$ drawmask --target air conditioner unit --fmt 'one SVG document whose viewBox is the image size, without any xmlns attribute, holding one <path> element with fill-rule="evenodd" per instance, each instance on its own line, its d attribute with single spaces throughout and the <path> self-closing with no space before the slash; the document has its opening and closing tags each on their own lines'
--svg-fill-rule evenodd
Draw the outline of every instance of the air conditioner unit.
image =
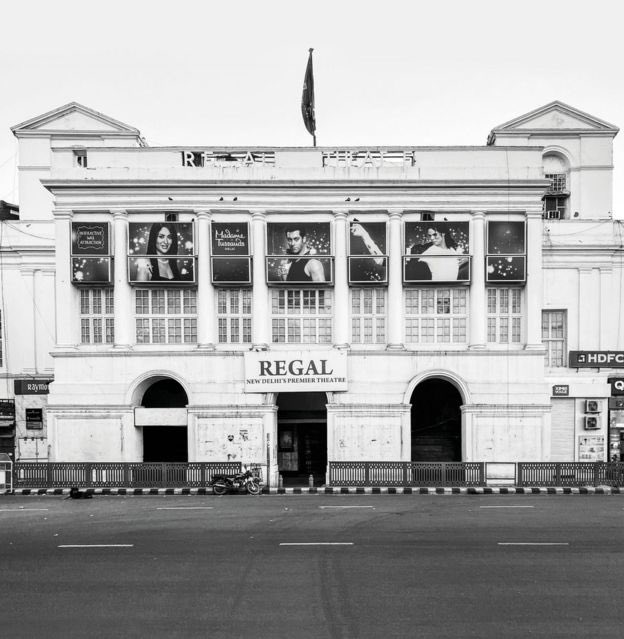
<svg viewBox="0 0 624 639">
<path fill-rule="evenodd" d="M 585 401 L 585 413 L 600 413 L 602 409 L 601 403 L 599 400 L 589 399 Z"/>
<path fill-rule="evenodd" d="M 549 210 L 545 212 L 545 219 L 562 219 L 562 212 L 559 210 Z"/>
<path fill-rule="evenodd" d="M 584 426 L 585 430 L 595 430 L 600 428 L 600 415 L 585 415 L 584 418 Z"/>
</svg>

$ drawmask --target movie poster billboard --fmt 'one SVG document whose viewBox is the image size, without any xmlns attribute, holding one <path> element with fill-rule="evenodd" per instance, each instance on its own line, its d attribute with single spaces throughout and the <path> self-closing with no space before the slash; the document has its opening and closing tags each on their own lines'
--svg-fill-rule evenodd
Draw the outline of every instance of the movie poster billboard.
<svg viewBox="0 0 624 639">
<path fill-rule="evenodd" d="M 213 284 L 237 284 L 242 285 L 251 283 L 251 263 L 249 241 L 249 226 L 247 222 L 213 222 L 211 226 L 211 252 L 212 280 Z"/>
<path fill-rule="evenodd" d="M 361 222 L 356 218 L 350 222 L 349 245 L 349 282 L 353 284 L 387 284 L 387 235 L 385 222 Z"/>
<path fill-rule="evenodd" d="M 71 231 L 71 262 L 72 284 L 77 285 L 112 285 L 112 259 L 110 255 L 110 238 L 108 222 L 72 222 Z"/>
<path fill-rule="evenodd" d="M 526 278 L 526 230 L 524 221 L 488 221 L 487 232 L 486 281 L 491 282 L 523 282 Z"/>
<path fill-rule="evenodd" d="M 141 284 L 156 283 L 160 285 L 170 283 L 193 283 L 195 279 L 195 266 L 193 224 L 184 222 L 129 223 L 128 250 L 128 270 L 129 282 Z"/>
<path fill-rule="evenodd" d="M 404 232 L 404 282 L 408 283 L 437 282 L 470 282 L 469 222 L 448 222 L 418 221 L 405 223 Z"/>
<path fill-rule="evenodd" d="M 292 222 L 267 223 L 267 281 L 271 284 L 285 283 L 290 284 L 329 284 L 333 282 L 332 254 L 330 224 L 323 222 L 307 222 L 296 221 Z"/>
</svg>

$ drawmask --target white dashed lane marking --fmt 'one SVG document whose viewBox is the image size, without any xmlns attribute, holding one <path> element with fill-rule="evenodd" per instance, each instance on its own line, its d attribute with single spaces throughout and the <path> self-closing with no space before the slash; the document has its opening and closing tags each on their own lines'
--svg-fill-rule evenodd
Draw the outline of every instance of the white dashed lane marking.
<svg viewBox="0 0 624 639">
<path fill-rule="evenodd" d="M 69 544 L 65 545 L 59 545 L 58 548 L 68 549 L 79 548 L 129 548 L 134 547 L 134 544 Z"/>
</svg>

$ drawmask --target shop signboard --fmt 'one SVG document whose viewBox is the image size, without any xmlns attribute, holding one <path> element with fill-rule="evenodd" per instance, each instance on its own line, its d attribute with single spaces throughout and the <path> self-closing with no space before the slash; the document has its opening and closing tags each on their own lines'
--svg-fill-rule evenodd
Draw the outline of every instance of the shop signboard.
<svg viewBox="0 0 624 639">
<path fill-rule="evenodd" d="M 27 429 L 36 430 L 43 430 L 43 410 L 38 408 L 25 408 L 26 427 Z"/>
<path fill-rule="evenodd" d="M 265 351 L 244 353 L 245 371 L 245 393 L 282 392 L 347 391 L 347 354 L 343 351 L 330 350 L 332 351 Z"/>
<path fill-rule="evenodd" d="M 378 284 L 382 285 L 387 283 L 387 234 L 385 222 L 360 222 L 356 217 L 350 223 L 349 246 L 349 282 L 356 285 L 367 284 L 373 285 Z"/>
<path fill-rule="evenodd" d="M 624 351 L 570 351 L 569 356 L 569 368 L 624 368 Z"/>
<path fill-rule="evenodd" d="M 41 395 L 49 393 L 49 385 L 51 380 L 16 379 L 15 379 L 14 382 L 14 391 L 15 395 Z"/>
<path fill-rule="evenodd" d="M 624 378 L 616 378 L 615 377 L 607 379 L 611 386 L 611 395 L 615 397 L 616 396 L 624 396 Z"/>
<path fill-rule="evenodd" d="M 77 286 L 84 285 L 110 285 L 112 281 L 112 259 L 110 255 L 109 222 L 72 222 L 71 233 L 71 261 L 72 283 Z"/>
<path fill-rule="evenodd" d="M 195 268 L 193 224 L 185 222 L 167 222 L 130 223 L 128 239 L 128 278 L 130 283 L 143 285 L 153 283 L 158 285 L 175 284 L 191 284 L 195 282 Z"/>
<path fill-rule="evenodd" d="M 524 282 L 526 278 L 526 229 L 524 221 L 504 221 L 490 220 L 487 225 L 487 245 L 486 268 L 486 278 L 488 282 L 506 283 L 511 282 Z"/>
<path fill-rule="evenodd" d="M 267 222 L 267 283 L 272 284 L 312 284 L 317 285 L 333 283 L 333 266 L 330 224 L 325 222 L 307 222 L 303 220 L 295 220 L 291 222 Z"/>
<path fill-rule="evenodd" d="M 553 385 L 552 390 L 552 397 L 565 397 L 569 396 L 569 385 L 557 384 L 558 385 Z"/>
<path fill-rule="evenodd" d="M 443 282 L 470 282 L 469 231 L 469 222 L 450 222 L 418 221 L 420 222 L 405 222 L 404 243 L 404 283 Z"/>
<path fill-rule="evenodd" d="M 213 222 L 211 226 L 212 283 L 218 285 L 251 285 L 251 262 L 249 240 L 249 226 L 247 222 Z"/>
</svg>

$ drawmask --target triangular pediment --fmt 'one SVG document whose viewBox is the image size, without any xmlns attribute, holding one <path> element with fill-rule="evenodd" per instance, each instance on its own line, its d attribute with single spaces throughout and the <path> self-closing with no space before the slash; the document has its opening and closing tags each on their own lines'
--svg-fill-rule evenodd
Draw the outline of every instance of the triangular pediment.
<svg viewBox="0 0 624 639">
<path fill-rule="evenodd" d="M 32 134 L 59 133 L 75 134 L 97 133 L 115 136 L 140 136 L 139 130 L 80 104 L 73 102 L 26 121 L 11 128 L 16 136 Z"/>
<path fill-rule="evenodd" d="M 515 134 L 558 132 L 562 133 L 569 132 L 581 133 L 583 132 L 610 133 L 614 135 L 620 130 L 615 126 L 563 103 L 559 101 L 554 101 L 542 107 L 495 127 L 491 132 L 495 134 Z"/>
</svg>

